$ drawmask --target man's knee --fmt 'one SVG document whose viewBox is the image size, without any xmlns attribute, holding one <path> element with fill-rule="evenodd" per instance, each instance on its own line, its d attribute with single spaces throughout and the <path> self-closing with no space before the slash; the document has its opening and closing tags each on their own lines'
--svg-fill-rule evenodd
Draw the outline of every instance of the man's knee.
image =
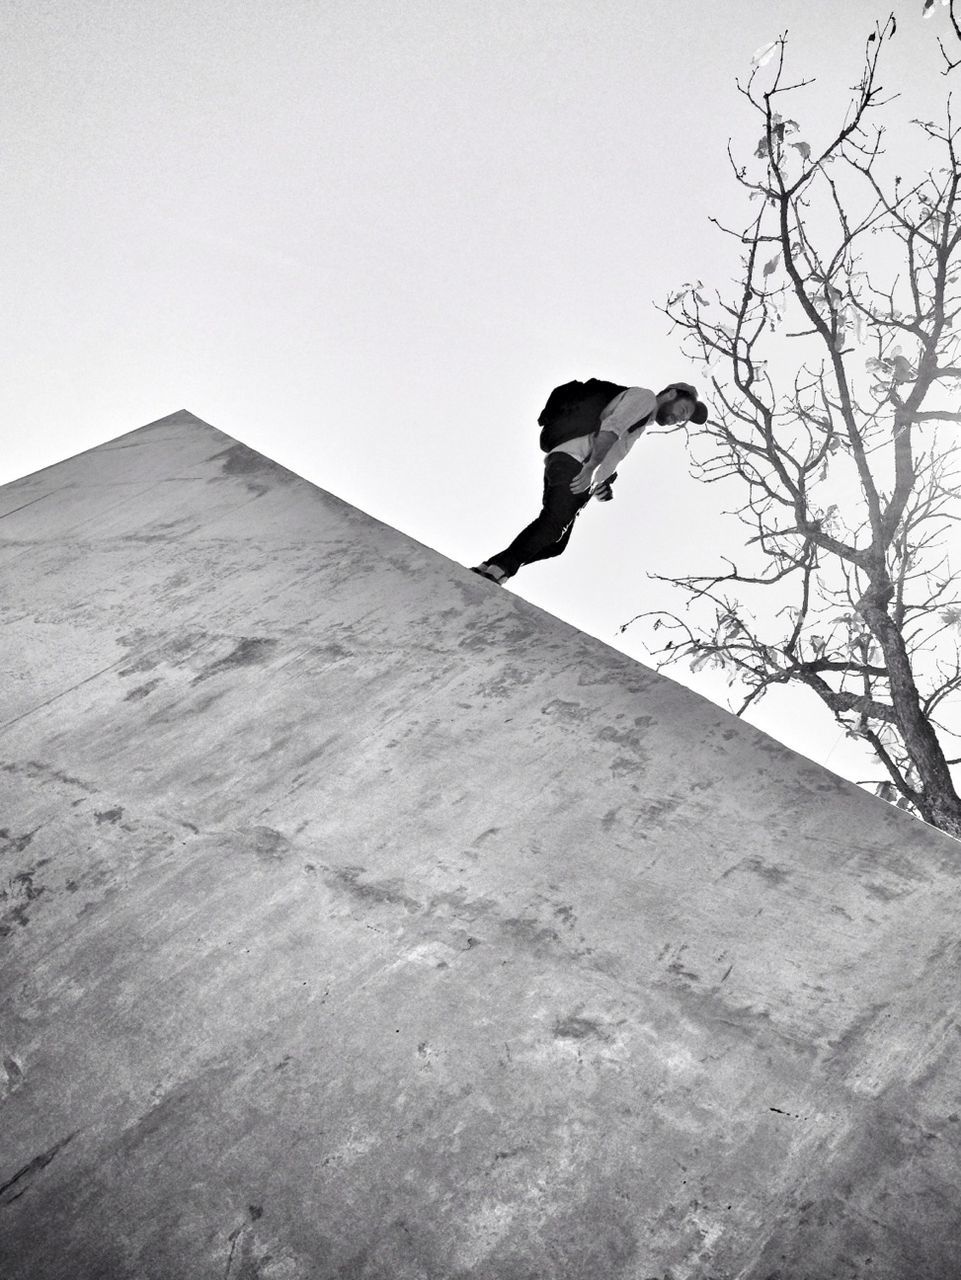
<svg viewBox="0 0 961 1280">
<path fill-rule="evenodd" d="M 562 514 L 546 510 L 542 514 L 541 523 L 544 534 L 552 543 L 561 539 L 570 526 L 571 521 L 570 517 L 565 518 Z"/>
</svg>

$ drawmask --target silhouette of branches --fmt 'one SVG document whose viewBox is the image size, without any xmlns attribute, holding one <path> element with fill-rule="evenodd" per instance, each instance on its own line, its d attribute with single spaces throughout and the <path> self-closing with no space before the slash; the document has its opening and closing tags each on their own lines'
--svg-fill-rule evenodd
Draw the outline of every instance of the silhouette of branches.
<svg viewBox="0 0 961 1280">
<path fill-rule="evenodd" d="M 961 172 L 958 165 L 959 130 L 947 101 L 945 122 L 915 121 L 921 154 L 935 159 L 912 179 L 886 171 L 881 113 L 894 99 L 878 85 L 878 59 L 896 29 L 893 15 L 866 39 L 862 73 L 845 118 L 830 140 L 815 148 L 783 104 L 813 82 L 786 77 L 786 32 L 758 55 L 747 83 L 736 85 L 761 125 L 753 162 L 741 163 L 727 147 L 734 175 L 755 210 L 743 231 L 714 225 L 739 243 L 740 273 L 729 293 L 693 281 L 669 298 L 663 311 L 683 333 L 685 349 L 709 371 L 712 419 L 688 437 L 694 475 L 739 494 L 734 513 L 750 530 L 743 561 L 713 574 L 666 579 L 686 595 L 684 610 L 638 614 L 660 635 L 653 651 L 661 666 L 682 660 L 725 670 L 741 715 L 775 685 L 800 685 L 818 697 L 848 734 L 867 744 L 884 770 L 883 791 L 945 831 L 961 838 L 961 804 L 943 742 L 961 736 L 948 715 L 961 689 L 961 604 L 947 546 L 961 516 L 961 452 L 958 445 L 960 357 L 956 323 L 961 311 Z M 761 594 L 781 606 L 760 621 L 750 602 Z"/>
</svg>

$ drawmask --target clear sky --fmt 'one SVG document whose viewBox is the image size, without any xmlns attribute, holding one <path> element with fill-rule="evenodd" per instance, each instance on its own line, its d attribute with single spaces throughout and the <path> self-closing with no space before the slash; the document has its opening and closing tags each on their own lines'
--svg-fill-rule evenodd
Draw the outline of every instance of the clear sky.
<svg viewBox="0 0 961 1280">
<path fill-rule="evenodd" d="M 818 78 L 794 103 L 807 138 L 824 142 L 850 97 L 868 32 L 893 9 L 900 23 L 880 81 L 903 96 L 891 120 L 942 113 L 947 87 L 934 37 L 947 31 L 945 10 L 922 22 L 922 0 L 592 0 L 7 0 L 0 18 L 0 97 L 5 175 L 0 198 L 0 330 L 5 356 L 0 395 L 0 483 L 37 469 L 183 407 L 373 515 L 467 565 L 499 550 L 537 513 L 542 469 L 535 419 L 552 385 L 590 375 L 657 388 L 674 379 L 697 380 L 658 306 L 685 280 L 722 285 L 736 272 L 730 244 L 708 224 L 709 213 L 741 226 L 748 216 L 725 155 L 727 141 L 749 159 L 759 130 L 734 81 L 748 76 L 752 54 L 786 29 L 796 76 Z M 563 557 L 522 571 L 509 589 L 644 661 L 640 631 L 617 629 L 640 610 L 668 601 L 645 575 L 710 570 L 744 539 L 740 525 L 720 518 L 718 492 L 689 481 L 679 438 L 646 438 L 622 470 L 614 503 L 588 506 Z M 852 778 L 875 774 L 826 715 L 798 694 L 769 699 L 750 718 L 767 731 Z M 673 667 L 669 673 L 719 700 L 724 687 Z"/>
</svg>

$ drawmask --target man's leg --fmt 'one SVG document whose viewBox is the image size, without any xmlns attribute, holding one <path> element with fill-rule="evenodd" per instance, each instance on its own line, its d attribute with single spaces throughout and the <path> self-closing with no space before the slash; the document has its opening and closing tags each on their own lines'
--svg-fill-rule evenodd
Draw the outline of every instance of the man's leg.
<svg viewBox="0 0 961 1280">
<path fill-rule="evenodd" d="M 570 489 L 571 482 L 581 469 L 581 464 L 567 453 L 551 453 L 546 459 L 542 510 L 535 520 L 524 529 L 505 550 L 488 559 L 487 563 L 502 569 L 507 577 L 513 576 L 522 565 L 557 555 L 566 547 L 577 514 L 590 498 L 589 493 L 573 494 Z"/>
</svg>

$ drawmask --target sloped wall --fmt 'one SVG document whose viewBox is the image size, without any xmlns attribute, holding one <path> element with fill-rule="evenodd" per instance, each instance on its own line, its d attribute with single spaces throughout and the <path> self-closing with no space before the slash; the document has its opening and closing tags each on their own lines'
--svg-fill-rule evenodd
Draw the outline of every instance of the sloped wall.
<svg viewBox="0 0 961 1280">
<path fill-rule="evenodd" d="M 0 489 L 3 702 L 0 720 L 0 1274 L 12 1277 L 351 1277 L 355 1280 L 646 1280 L 952 1277 L 961 1245 L 957 980 L 961 917 L 957 844 L 852 787 L 684 689 L 322 491 L 184 412 Z"/>
</svg>

